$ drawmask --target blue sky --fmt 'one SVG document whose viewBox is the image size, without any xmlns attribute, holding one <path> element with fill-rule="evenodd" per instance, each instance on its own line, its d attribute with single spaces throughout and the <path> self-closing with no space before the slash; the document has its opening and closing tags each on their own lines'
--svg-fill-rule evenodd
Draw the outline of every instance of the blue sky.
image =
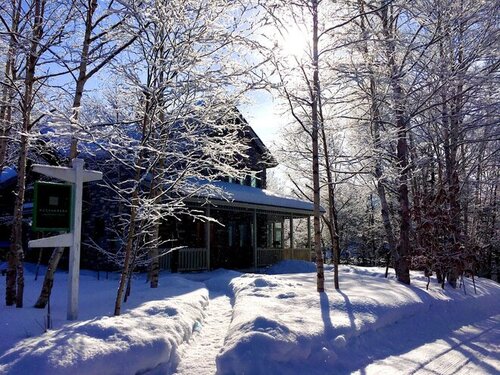
<svg viewBox="0 0 500 375">
<path fill-rule="evenodd" d="M 262 90 L 253 92 L 250 96 L 251 104 L 244 105 L 239 108 L 242 113 L 248 122 L 267 147 L 271 146 L 273 142 L 278 136 L 278 132 L 284 123 L 283 117 L 278 114 L 277 106 L 273 99 L 272 95 Z"/>
</svg>

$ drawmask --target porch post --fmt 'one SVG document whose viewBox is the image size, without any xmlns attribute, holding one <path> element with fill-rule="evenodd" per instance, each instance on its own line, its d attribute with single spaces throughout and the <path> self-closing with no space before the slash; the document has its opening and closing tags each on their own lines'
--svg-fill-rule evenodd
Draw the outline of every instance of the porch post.
<svg viewBox="0 0 500 375">
<path fill-rule="evenodd" d="M 208 270 L 210 270 L 210 244 L 211 240 L 210 231 L 210 225 L 211 223 L 208 219 L 205 223 L 205 240 L 206 246 L 207 266 Z M 207 206 L 206 211 L 206 216 L 210 218 L 210 206 Z"/>
<path fill-rule="evenodd" d="M 254 261 L 254 266 L 256 267 L 258 266 L 257 261 L 258 261 L 257 252 L 257 237 L 258 239 L 257 232 L 257 216 L 256 209 L 254 209 L 253 212 L 253 225 L 254 229 L 253 233 L 253 237 Z"/>
<path fill-rule="evenodd" d="M 290 244 L 291 258 L 294 259 L 294 240 L 293 221 L 293 216 L 291 213 L 289 221 L 290 227 Z"/>
<path fill-rule="evenodd" d="M 307 219 L 307 230 L 308 236 L 307 245 L 309 252 L 309 260 L 311 260 L 311 223 L 310 216 L 308 216 Z"/>
<path fill-rule="evenodd" d="M 284 232 L 285 218 L 284 215 L 281 221 L 281 230 L 280 241 L 281 247 L 283 250 L 285 246 L 284 241 Z"/>
</svg>

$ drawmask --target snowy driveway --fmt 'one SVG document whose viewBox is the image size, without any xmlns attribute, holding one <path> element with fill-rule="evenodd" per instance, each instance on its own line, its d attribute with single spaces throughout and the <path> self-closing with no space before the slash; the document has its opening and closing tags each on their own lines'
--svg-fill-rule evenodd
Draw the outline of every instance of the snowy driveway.
<svg viewBox="0 0 500 375">
<path fill-rule="evenodd" d="M 500 314 L 473 324 L 464 326 L 454 331 L 448 336 L 423 345 L 399 356 L 392 356 L 376 362 L 355 373 L 358 374 L 419 374 L 424 375 L 467 374 L 498 374 L 500 370 Z M 418 335 L 418 332 L 407 332 L 412 335 Z"/>
</svg>

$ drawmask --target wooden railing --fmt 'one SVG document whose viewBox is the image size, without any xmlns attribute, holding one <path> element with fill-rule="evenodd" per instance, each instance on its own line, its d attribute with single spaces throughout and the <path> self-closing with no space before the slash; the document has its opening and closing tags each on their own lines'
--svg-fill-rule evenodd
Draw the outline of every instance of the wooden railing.
<svg viewBox="0 0 500 375">
<path fill-rule="evenodd" d="M 305 248 L 288 248 L 284 249 L 284 254 L 283 259 L 290 260 L 299 260 L 310 261 L 311 259 L 311 249 Z"/>
<path fill-rule="evenodd" d="M 183 248 L 179 250 L 173 250 L 178 252 L 178 262 L 177 271 L 190 271 L 203 270 L 208 269 L 208 265 L 207 248 Z M 172 264 L 173 252 L 160 257 L 160 268 L 162 269 L 171 270 Z"/>
<path fill-rule="evenodd" d="M 306 248 L 296 249 L 292 249 L 288 248 L 284 249 L 268 248 L 257 248 L 257 267 L 272 265 L 284 259 L 289 260 L 300 260 L 311 261 L 311 250 Z M 183 248 L 179 250 L 173 250 L 178 252 L 178 260 L 177 271 L 191 271 L 204 270 L 208 269 L 208 263 L 207 248 Z M 169 253 L 160 257 L 160 268 L 162 269 L 171 270 L 172 264 L 173 253 Z M 161 249 L 165 252 L 169 250 Z"/>
<path fill-rule="evenodd" d="M 283 260 L 283 249 L 269 248 L 257 248 L 257 267 L 265 266 L 273 264 Z"/>
</svg>

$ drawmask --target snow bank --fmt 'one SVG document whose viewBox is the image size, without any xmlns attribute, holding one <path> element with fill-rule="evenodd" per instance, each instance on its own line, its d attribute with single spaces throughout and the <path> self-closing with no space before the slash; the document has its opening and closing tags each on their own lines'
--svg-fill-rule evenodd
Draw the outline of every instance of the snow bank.
<svg viewBox="0 0 500 375">
<path fill-rule="evenodd" d="M 482 279 L 478 286 L 478 295 L 465 295 L 459 290 L 441 290 L 435 283 L 430 291 L 425 290 L 425 279 L 413 273 L 413 285 L 409 287 L 390 279 L 383 278 L 383 269 L 365 269 L 357 267 L 341 267 L 341 291 L 335 291 L 331 282 L 333 275 L 327 274 L 327 293 L 315 293 L 315 272 L 277 275 L 244 275 L 231 282 L 235 295 L 233 318 L 226 340 L 225 348 L 217 358 L 218 373 L 222 375 L 239 373 L 252 374 L 270 373 L 275 374 L 318 374 L 331 373 L 333 366 L 339 366 L 349 344 L 366 332 L 373 332 L 408 317 L 429 315 L 429 309 L 457 309 L 466 304 L 470 306 L 490 305 L 489 311 L 500 308 L 500 288 L 496 284 Z M 270 271 L 284 273 L 288 265 L 292 271 L 298 265 L 290 263 L 276 266 Z M 473 292 L 469 284 L 469 293 Z"/>
<path fill-rule="evenodd" d="M 187 279 L 199 282 L 203 282 L 210 292 L 224 294 L 232 297 L 233 292 L 232 288 L 230 284 L 231 280 L 241 276 L 243 274 L 237 271 L 231 270 L 222 269 L 218 269 L 213 271 L 208 272 L 194 273 L 187 273 L 182 276 Z"/>
<path fill-rule="evenodd" d="M 15 345 L 0 356 L 0 373 L 18 374 L 135 374 L 162 364 L 164 368 L 175 368 L 179 360 L 176 348 L 182 343 L 189 340 L 196 326 L 203 318 L 203 310 L 208 302 L 208 292 L 202 284 L 179 277 L 169 276 L 161 279 L 164 286 L 154 290 L 149 289 L 146 284 L 138 283 L 131 296 L 133 300 L 124 306 L 129 311 L 117 317 L 101 317 L 63 325 L 59 328 L 36 337 L 26 339 L 16 343 L 12 333 L 5 338 Z M 92 285 L 99 285 L 101 289 L 94 289 L 96 297 L 95 302 L 103 302 L 105 296 L 107 306 L 113 307 L 113 293 L 116 291 L 116 280 L 99 281 L 83 276 L 81 300 L 88 302 L 93 296 L 85 281 Z M 16 310 L 32 317 L 41 311 L 30 308 Z M 16 325 L 15 330 L 23 331 L 22 324 Z M 59 290 L 53 298 L 59 300 Z M 99 311 L 99 306 L 94 306 L 93 312 Z M 142 302 L 148 298 L 157 300 Z M 62 278 L 67 275 L 57 275 Z M 10 308 L 4 308 L 8 313 Z M 8 322 L 1 325 L 7 326 Z"/>
</svg>

